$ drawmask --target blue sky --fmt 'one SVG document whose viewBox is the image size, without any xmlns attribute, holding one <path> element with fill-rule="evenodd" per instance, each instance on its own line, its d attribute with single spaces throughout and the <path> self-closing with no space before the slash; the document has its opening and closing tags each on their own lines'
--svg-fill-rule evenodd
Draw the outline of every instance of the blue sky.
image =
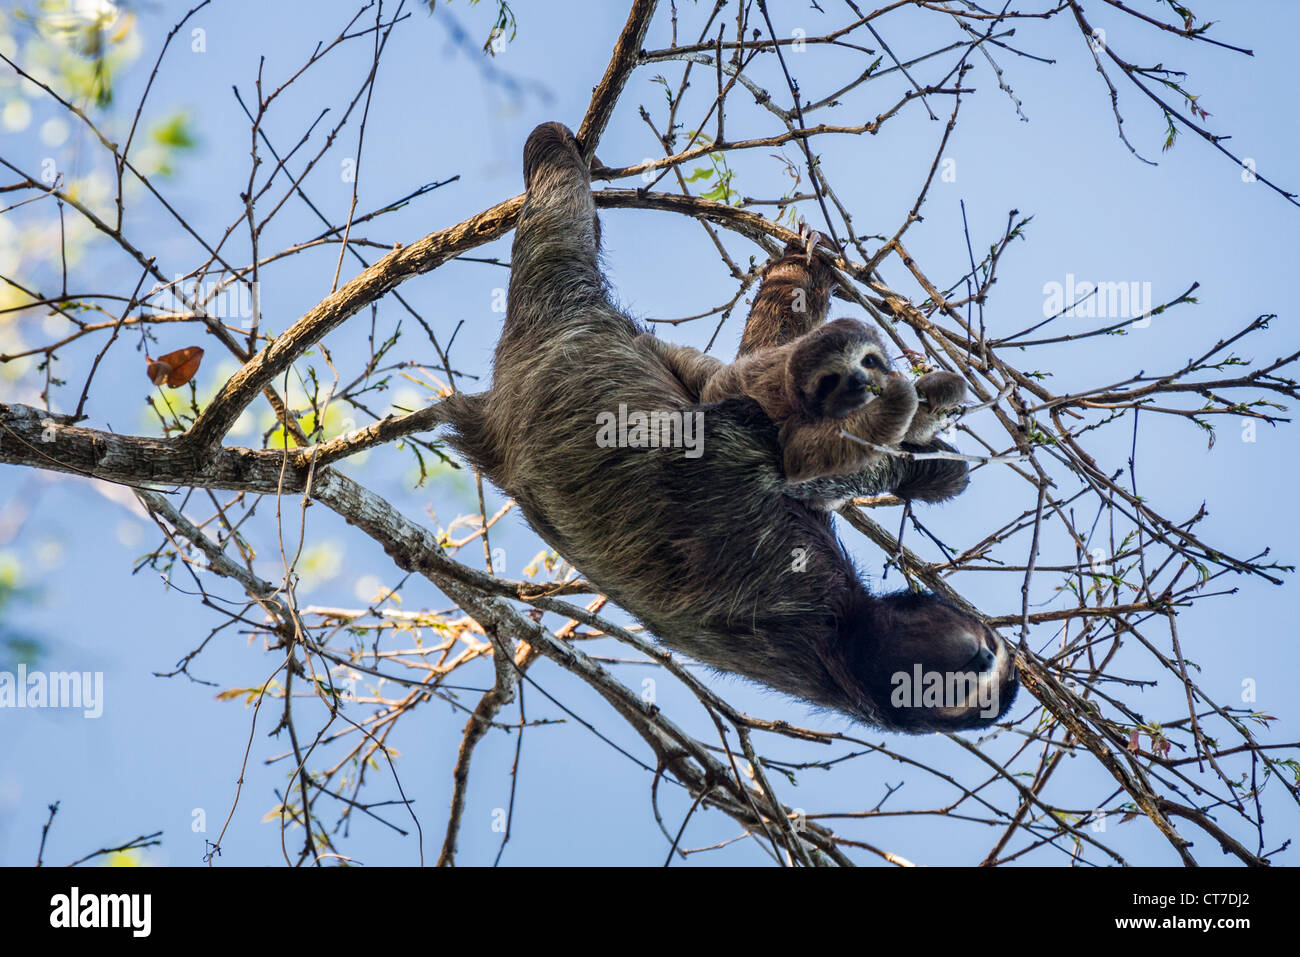
<svg viewBox="0 0 1300 957">
<path fill-rule="evenodd" d="M 984 317 L 991 334 L 1008 334 L 1041 319 L 1045 284 L 1076 278 L 1150 283 L 1158 303 L 1199 282 L 1198 301 L 1127 335 L 1040 349 L 1025 363 L 1049 373 L 1055 392 L 1175 367 L 1262 313 L 1280 317 L 1238 351 L 1261 362 L 1300 348 L 1285 282 L 1295 273 L 1300 212 L 1190 135 L 1165 154 L 1160 118 L 1122 87 L 1126 135 L 1158 167 L 1139 163 L 1118 139 L 1105 88 L 1070 23 L 1020 24 L 1016 40 L 1056 65 L 999 55 L 1028 123 L 977 56 L 971 97 L 945 154 L 955 162 L 956 180 L 934 184 L 908 249 L 942 286 L 967 268 L 959 202 L 964 199 L 976 254 L 1000 235 L 1011 208 L 1035 219 L 1006 255 Z M 84 481 L 0 468 L 0 502 L 24 502 L 22 531 L 0 545 L 0 558 L 17 563 L 36 598 L 11 610 L 8 625 L 39 638 L 47 648 L 42 667 L 105 672 L 105 715 L 95 721 L 53 711 L 0 714 L 0 864 L 31 863 L 50 801 L 63 802 L 46 857 L 56 862 L 159 828 L 166 842 L 146 855 L 155 864 L 196 865 L 232 805 L 252 712 L 182 678 L 159 679 L 221 619 L 132 563 L 156 541 L 151 527 Z M 625 15 L 622 4 L 551 3 L 542 11 L 520 3 L 518 35 L 490 66 L 514 79 L 509 88 L 448 37 L 447 22 L 418 8 L 384 54 L 362 154 L 359 210 L 378 206 L 432 180 L 461 177 L 366 231 L 372 238 L 408 242 L 520 192 L 519 151 L 530 128 L 547 119 L 578 125 Z M 154 112 L 189 109 L 201 146 L 165 185 L 166 194 L 204 234 L 216 235 L 239 215 L 238 192 L 247 184 L 248 127 L 229 86 L 249 92 L 261 55 L 272 88 L 352 14 L 345 1 L 305 5 L 234 3 L 200 15 L 207 53 L 174 52 L 150 101 Z M 668 848 L 651 815 L 650 776 L 572 720 L 526 732 L 507 863 L 660 864 Z M 1296 562 L 1295 427 L 1260 428 L 1254 443 L 1228 418 L 1213 449 L 1190 423 L 1142 418 L 1139 488 L 1166 515 L 1181 521 L 1208 503 L 1202 536 L 1231 554 Z M 1124 56 L 1186 69 L 1214 129 L 1276 182 L 1300 190 L 1292 43 L 1300 9 L 1281 1 L 1198 3 L 1196 13 L 1222 22 L 1213 36 L 1254 49 L 1253 59 L 1117 25 L 1109 40 Z M 1243 679 L 1257 682 L 1260 709 L 1279 717 L 1266 743 L 1297 740 L 1300 663 L 1293 632 L 1296 586 L 1232 578 L 1236 594 L 1204 601 L 1179 620 L 1184 652 L 1201 666 L 1200 683 L 1223 704 L 1237 704 Z M 635 315 L 663 318 L 700 313 L 735 292 L 701 228 L 677 216 L 622 210 L 602 214 L 606 267 L 623 305 Z M 823 165 L 861 232 L 892 234 L 924 178 L 943 127 L 912 107 L 877 136 L 822 140 Z M 492 265 L 453 262 L 400 288 L 445 337 L 463 319 L 454 354 L 460 369 L 486 376 L 501 317 L 490 305 L 506 271 Z M 427 862 L 436 858 L 464 716 L 434 702 L 409 717 L 395 738 L 403 787 L 416 800 Z M 849 812 L 872 807 L 900 781 L 899 806 L 934 806 L 954 797 L 940 780 L 876 755 L 830 772 L 806 770 L 783 796 L 792 806 Z M 274 824 L 261 822 L 284 783 L 284 766 L 261 763 L 287 745 L 264 735 L 275 722 L 263 709 L 223 862 L 272 864 L 282 860 Z M 990 847 L 999 830 L 929 817 L 830 823 L 848 833 L 925 864 L 972 863 Z M 414 489 L 409 457 L 383 449 L 343 468 L 415 519 L 477 511 L 471 482 L 446 476 Z M 493 733 L 479 746 L 460 845 L 462 863 L 491 863 L 500 840 L 492 814 L 508 800 L 515 738 Z M 266 127 L 280 147 L 293 143 L 325 104 L 336 117 L 368 68 L 368 44 L 346 47 L 278 104 Z M 386 556 L 323 509 L 310 511 L 308 539 L 338 547 L 343 560 L 300 598 L 307 604 L 357 606 L 356 580 L 396 581 Z M 1027 485 L 985 468 L 961 499 L 925 512 L 926 524 L 947 542 L 977 541 L 997 518 L 1026 507 Z M 636 70 L 598 152 L 605 165 L 627 165 L 658 152 L 634 106 L 662 113 L 661 66 Z M 330 290 L 336 249 L 293 260 L 262 285 L 269 327 L 281 330 Z M 525 693 L 530 718 L 562 716 L 540 689 L 645 759 L 644 751 L 588 688 L 543 662 Z M 108 355 L 92 407 L 93 426 L 148 430 L 139 355 L 126 349 Z M 240 635 L 221 633 L 195 670 L 220 688 L 255 686 L 272 671 L 274 659 Z M 970 780 L 982 780 L 978 761 L 944 738 L 905 739 L 857 728 L 857 734 Z M 849 725 L 730 678 L 710 680 L 749 712 L 840 731 Z M 365 864 L 418 863 L 414 838 L 359 820 L 343 847 Z M 127 121 L 177 5 L 142 11 L 144 55 L 121 80 L 114 120 Z M 175 225 L 142 203 L 126 230 L 185 270 L 195 263 L 194 247 Z M 1061 805 L 1089 808 L 1113 789 L 1088 756 L 1067 762 L 1051 792 Z M 964 575 L 953 584 L 991 615 L 1019 610 L 1019 575 Z M 1167 843 L 1141 819 L 1104 835 L 1134 863 L 1175 863 Z M 346 144 L 329 155 L 308 191 L 333 219 L 345 217 L 352 187 L 334 173 L 355 148 Z M 744 194 L 770 197 L 785 189 L 779 162 L 756 150 L 734 160 Z M 932 16 L 901 15 L 884 33 L 900 57 L 933 47 Z M 542 546 L 516 518 L 493 538 L 515 578 Z M 847 59 L 790 59 L 808 98 L 825 96 Z M 1128 423 L 1097 433 L 1090 448 L 1110 470 L 1124 465 L 1131 436 Z M 266 249 L 314 234 L 315 223 L 291 203 L 263 241 Z M 109 286 L 123 259 L 102 248 L 77 267 L 78 287 Z M 1274 788 L 1265 806 L 1274 847 L 1300 824 L 1297 806 Z M 1134 699 L 1153 717 L 1176 717 L 1183 691 L 1166 679 Z M 684 843 L 697 847 L 736 836 L 736 825 L 719 815 L 697 815 Z M 56 408 L 74 406 L 91 348 L 67 353 Z M 658 702 L 703 735 L 708 718 L 664 678 Z M 732 137 L 771 131 L 764 117 L 737 95 L 727 123 Z M 365 315 L 327 340 L 337 363 L 364 347 Z M 768 754 L 796 763 L 825 759 L 824 749 L 781 738 L 767 743 Z M 768 860 L 750 841 L 691 861 L 742 864 Z M 32 166 L 46 151 L 34 138 L 6 136 L 2 154 Z M 446 7 L 478 39 L 487 31 L 486 12 L 457 2 Z M 432 586 L 417 582 L 404 589 L 404 607 L 446 607 Z M 60 158 L 84 173 L 95 161 L 95 145 L 82 135 Z M 792 3 L 777 28 L 819 30 L 818 14 Z M 855 555 L 879 586 L 883 556 L 863 540 L 850 538 Z M 861 122 L 893 103 L 901 86 L 861 95 Z M 702 347 L 712 331 L 712 321 L 677 327 L 673 339 Z M 690 802 L 670 787 L 661 796 L 666 822 L 679 823 Z M 763 253 L 740 236 L 723 237 L 737 262 Z M 920 300 L 897 261 L 886 265 L 885 280 Z M 1131 653 L 1130 677 L 1161 678 L 1150 659 Z M 667 14 L 661 10 L 645 46 L 667 45 Z M 738 340 L 742 311 L 720 333 L 725 354 Z M 433 363 L 432 350 L 409 335 L 409 358 Z M 0 399 L 32 401 L 21 385 L 4 382 Z M 390 779 L 374 777 L 370 797 L 393 796 Z M 1048 850 L 1025 860 L 1054 865 L 1068 860 Z M 508 258 L 508 238 L 476 253 Z M 196 807 L 207 813 L 207 833 L 192 830 Z M 646 669 L 632 665 L 618 673 L 635 685 Z M 53 109 L 36 99 L 37 126 Z M 503 500 L 489 488 L 489 513 Z"/>
</svg>

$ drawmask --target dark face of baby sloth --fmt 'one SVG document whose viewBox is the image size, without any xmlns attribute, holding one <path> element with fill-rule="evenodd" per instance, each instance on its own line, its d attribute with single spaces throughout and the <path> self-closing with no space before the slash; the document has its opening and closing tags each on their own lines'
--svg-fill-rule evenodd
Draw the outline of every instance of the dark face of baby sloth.
<svg viewBox="0 0 1300 957">
<path fill-rule="evenodd" d="M 870 396 L 880 394 L 891 373 L 882 342 L 875 331 L 857 320 L 842 318 L 827 323 L 805 336 L 789 357 L 787 371 L 789 380 L 802 403 L 802 411 L 810 418 L 842 419 L 867 403 Z"/>
</svg>

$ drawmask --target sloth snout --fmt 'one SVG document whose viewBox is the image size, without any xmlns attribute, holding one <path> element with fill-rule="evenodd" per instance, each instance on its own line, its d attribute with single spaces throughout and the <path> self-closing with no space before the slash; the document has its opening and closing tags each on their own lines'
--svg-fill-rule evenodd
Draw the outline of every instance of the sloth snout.
<svg viewBox="0 0 1300 957">
<path fill-rule="evenodd" d="M 970 664 L 972 669 L 978 672 L 986 672 L 991 671 L 995 663 L 995 656 L 993 652 L 987 648 L 981 647 L 972 659 Z"/>
<path fill-rule="evenodd" d="M 869 383 L 864 375 L 856 373 L 844 380 L 835 398 L 835 404 L 843 414 L 847 414 L 862 406 L 865 402 Z"/>
</svg>

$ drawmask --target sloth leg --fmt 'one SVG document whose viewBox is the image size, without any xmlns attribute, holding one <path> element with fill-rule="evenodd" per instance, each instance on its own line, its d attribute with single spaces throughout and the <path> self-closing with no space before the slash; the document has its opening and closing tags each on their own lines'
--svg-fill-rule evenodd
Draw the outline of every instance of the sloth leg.
<svg viewBox="0 0 1300 957">
<path fill-rule="evenodd" d="M 957 459 L 930 459 L 918 461 L 910 461 L 894 457 L 888 461 L 896 467 L 896 475 L 888 485 L 899 498 L 935 503 L 950 499 L 964 491 L 969 484 L 968 467 L 965 462 Z M 906 441 L 900 446 L 907 452 L 958 451 L 937 437 L 922 445 L 915 445 Z"/>
<path fill-rule="evenodd" d="M 916 382 L 916 389 L 922 401 L 901 447 L 912 452 L 957 451 L 938 438 L 936 433 L 943 427 L 945 419 L 959 408 L 967 393 L 966 381 L 954 373 L 939 371 L 924 376 Z M 901 480 L 894 490 L 899 497 L 930 502 L 942 501 L 953 497 L 963 491 L 969 483 L 968 467 L 964 461 L 950 459 L 932 459 L 905 463 Z"/>
<path fill-rule="evenodd" d="M 936 371 L 921 377 L 914 385 L 920 399 L 920 403 L 905 437 L 905 441 L 916 444 L 928 443 L 944 427 L 946 419 L 958 410 L 967 393 L 967 384 L 961 376 L 945 371 Z"/>
</svg>

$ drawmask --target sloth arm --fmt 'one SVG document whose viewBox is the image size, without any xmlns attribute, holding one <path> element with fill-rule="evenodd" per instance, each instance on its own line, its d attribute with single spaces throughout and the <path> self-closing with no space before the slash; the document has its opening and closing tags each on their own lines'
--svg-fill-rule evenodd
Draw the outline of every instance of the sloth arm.
<svg viewBox="0 0 1300 957">
<path fill-rule="evenodd" d="M 637 336 L 638 341 L 652 351 L 679 380 L 686 389 L 699 400 L 708 381 L 717 373 L 727 367 L 726 363 L 700 352 L 692 347 L 675 345 L 663 341 L 648 333 Z"/>
<path fill-rule="evenodd" d="M 818 478 L 852 473 L 865 469 L 879 453 L 851 442 L 838 434 L 845 424 L 843 420 L 823 420 L 791 420 L 779 431 L 785 475 L 789 482 L 800 482 Z"/>
<path fill-rule="evenodd" d="M 882 459 L 886 453 L 867 447 L 840 434 L 846 432 L 874 445 L 894 446 L 904 438 L 917 407 L 917 396 L 910 382 L 895 373 L 887 382 L 881 395 L 845 418 L 838 419 L 791 416 L 782 426 L 780 434 L 786 478 L 792 482 L 861 472 Z"/>
<path fill-rule="evenodd" d="M 761 282 L 743 332 L 738 355 L 742 356 L 760 349 L 784 345 L 820 325 L 825 319 L 830 303 L 830 294 L 835 285 L 835 276 L 832 267 L 814 254 L 809 263 L 804 243 L 796 242 L 787 246 L 784 255 L 764 269 Z"/>
</svg>

